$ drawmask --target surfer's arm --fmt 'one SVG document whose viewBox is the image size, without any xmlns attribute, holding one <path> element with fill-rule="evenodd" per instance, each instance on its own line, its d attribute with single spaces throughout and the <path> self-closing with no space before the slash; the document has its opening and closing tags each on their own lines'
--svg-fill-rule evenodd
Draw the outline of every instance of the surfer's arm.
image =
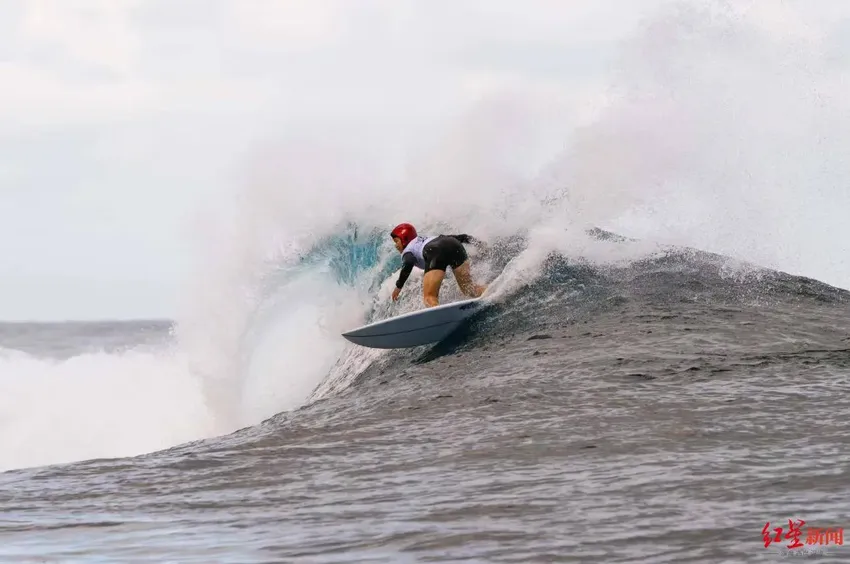
<svg viewBox="0 0 850 564">
<path fill-rule="evenodd" d="M 403 265 L 398 279 L 396 283 L 396 288 L 400 290 L 403 287 L 412 271 L 415 264 L 415 259 L 412 253 L 405 253 L 402 257 Z"/>
<path fill-rule="evenodd" d="M 471 244 L 476 242 L 476 239 L 467 234 L 459 234 L 455 235 L 449 235 L 464 244 Z"/>
</svg>

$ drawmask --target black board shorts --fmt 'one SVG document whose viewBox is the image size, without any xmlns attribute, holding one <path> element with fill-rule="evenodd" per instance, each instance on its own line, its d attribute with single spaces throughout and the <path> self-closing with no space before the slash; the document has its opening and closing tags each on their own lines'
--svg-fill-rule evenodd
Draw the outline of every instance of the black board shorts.
<svg viewBox="0 0 850 564">
<path fill-rule="evenodd" d="M 435 238 L 426 244 L 423 249 L 423 258 L 425 262 L 425 273 L 434 270 L 440 270 L 444 271 L 449 267 L 456 268 L 464 263 L 468 258 L 466 250 L 461 242 L 455 237 L 444 235 L 440 235 Z"/>
</svg>

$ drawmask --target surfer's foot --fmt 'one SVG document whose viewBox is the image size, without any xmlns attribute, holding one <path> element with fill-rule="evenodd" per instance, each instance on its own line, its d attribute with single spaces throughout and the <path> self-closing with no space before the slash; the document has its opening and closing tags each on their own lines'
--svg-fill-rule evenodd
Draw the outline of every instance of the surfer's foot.
<svg viewBox="0 0 850 564">
<path fill-rule="evenodd" d="M 434 307 L 440 304 L 437 297 L 433 296 L 425 296 L 424 299 L 425 305 L 428 307 Z"/>
<path fill-rule="evenodd" d="M 477 285 L 475 288 L 475 297 L 481 297 L 487 289 L 487 285 Z"/>
</svg>

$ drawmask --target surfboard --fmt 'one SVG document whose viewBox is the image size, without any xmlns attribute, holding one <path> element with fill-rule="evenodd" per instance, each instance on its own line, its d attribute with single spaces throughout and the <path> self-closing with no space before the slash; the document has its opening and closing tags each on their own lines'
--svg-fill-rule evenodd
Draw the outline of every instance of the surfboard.
<svg viewBox="0 0 850 564">
<path fill-rule="evenodd" d="M 448 303 L 403 314 L 387 319 L 379 321 L 345 332 L 341 335 L 351 342 L 366 347 L 384 349 L 407 348 L 439 342 L 445 338 L 468 317 L 480 309 L 483 304 L 482 297 Z"/>
</svg>

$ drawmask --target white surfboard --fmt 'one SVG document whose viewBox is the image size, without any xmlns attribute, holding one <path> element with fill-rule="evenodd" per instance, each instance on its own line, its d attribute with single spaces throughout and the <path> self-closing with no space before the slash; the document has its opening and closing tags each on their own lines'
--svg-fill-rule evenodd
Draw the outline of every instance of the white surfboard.
<svg viewBox="0 0 850 564">
<path fill-rule="evenodd" d="M 354 344 L 372 348 L 387 349 L 413 347 L 438 342 L 446 337 L 468 317 L 480 309 L 483 304 L 483 298 L 473 298 L 419 310 L 369 324 L 352 330 L 341 335 Z"/>
</svg>

